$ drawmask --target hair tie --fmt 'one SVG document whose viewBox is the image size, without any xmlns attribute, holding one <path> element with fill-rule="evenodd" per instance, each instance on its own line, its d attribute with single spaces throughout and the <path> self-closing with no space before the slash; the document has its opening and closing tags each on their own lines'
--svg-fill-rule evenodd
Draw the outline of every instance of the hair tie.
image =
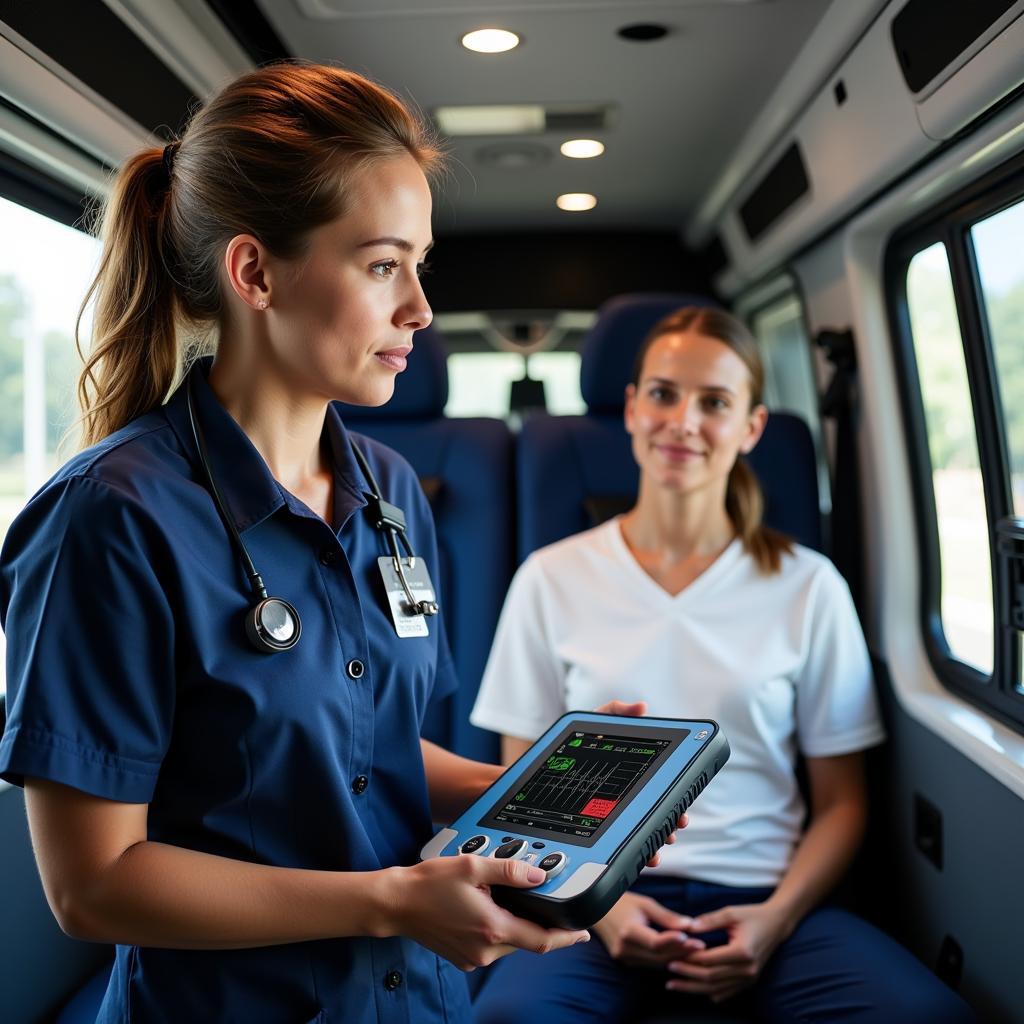
<svg viewBox="0 0 1024 1024">
<path fill-rule="evenodd" d="M 175 140 L 164 147 L 162 155 L 162 160 L 164 172 L 169 183 L 172 174 L 174 159 L 180 144 L 180 140 Z"/>
</svg>

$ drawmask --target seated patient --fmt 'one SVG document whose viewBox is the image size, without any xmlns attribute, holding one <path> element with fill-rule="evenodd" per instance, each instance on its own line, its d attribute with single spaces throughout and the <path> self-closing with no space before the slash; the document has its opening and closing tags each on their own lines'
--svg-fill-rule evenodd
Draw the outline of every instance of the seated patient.
<svg viewBox="0 0 1024 1024">
<path fill-rule="evenodd" d="M 829 560 L 762 525 L 760 486 L 740 455 L 757 445 L 768 415 L 761 402 L 763 370 L 755 341 L 741 322 L 721 311 L 687 306 L 661 321 L 644 342 L 626 395 L 625 422 L 641 477 L 636 507 L 621 517 L 536 552 L 525 562 L 512 583 L 471 721 L 504 734 L 503 758 L 513 760 L 565 710 L 595 707 L 614 698 L 642 703 L 637 714 L 717 719 L 731 743 L 731 760 L 690 814 L 690 827 L 593 930 L 600 940 L 541 958 L 517 952 L 494 966 L 475 1003 L 476 1024 L 530 1020 L 531 1024 L 628 1021 L 657 994 L 661 1010 L 681 993 L 699 994 L 768 1022 L 973 1021 L 968 1006 L 892 939 L 856 916 L 822 902 L 847 868 L 864 832 L 867 811 L 861 751 L 883 740 L 866 647 L 848 589 Z M 809 821 L 793 769 L 798 752 L 805 758 L 810 798 Z"/>
</svg>

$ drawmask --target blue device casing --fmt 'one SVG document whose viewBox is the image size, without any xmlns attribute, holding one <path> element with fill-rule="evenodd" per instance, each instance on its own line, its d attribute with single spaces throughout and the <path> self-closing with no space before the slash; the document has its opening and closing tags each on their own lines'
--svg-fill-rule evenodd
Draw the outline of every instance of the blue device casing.
<svg viewBox="0 0 1024 1024">
<path fill-rule="evenodd" d="M 718 724 L 710 720 L 655 719 L 605 715 L 592 712 L 569 712 L 561 717 L 450 826 L 442 829 L 421 850 L 421 858 L 459 855 L 462 844 L 472 837 L 485 836 L 488 844 L 477 853 L 490 856 L 507 839 L 524 839 L 530 844 L 525 859 L 535 862 L 552 852 L 564 853 L 567 861 L 558 874 L 533 889 L 493 887 L 494 900 L 521 916 L 551 926 L 585 929 L 605 915 L 677 826 L 678 819 L 729 758 L 729 745 Z M 640 727 L 655 729 L 669 737 L 685 736 L 624 801 L 625 806 L 591 838 L 577 841 L 571 834 L 557 835 L 543 828 L 507 827 L 486 820 L 499 802 L 522 782 L 531 779 L 557 745 L 556 741 L 573 727 L 613 734 L 618 726 L 625 732 Z M 542 850 L 533 849 L 542 839 Z"/>
</svg>

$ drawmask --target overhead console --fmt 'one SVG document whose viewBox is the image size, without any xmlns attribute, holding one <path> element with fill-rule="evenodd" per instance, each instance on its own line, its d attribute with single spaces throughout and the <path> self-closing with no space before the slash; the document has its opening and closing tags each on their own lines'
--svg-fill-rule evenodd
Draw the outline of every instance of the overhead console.
<svg viewBox="0 0 1024 1024">
<path fill-rule="evenodd" d="M 793 104 L 794 117 L 783 120 L 774 104 L 788 84 L 792 104 L 793 85 L 784 81 L 751 129 L 723 177 L 741 182 L 726 196 L 712 197 L 699 211 L 686 240 L 698 249 L 716 234 L 729 263 L 714 278 L 719 291 L 730 295 L 774 270 L 793 254 L 830 230 L 901 175 L 992 108 L 1024 90 L 1024 0 L 895 0 L 882 6 L 867 26 L 842 25 L 852 37 L 840 58 L 814 70 L 826 48 L 812 36 L 791 73 L 811 85 L 802 106 Z M 835 4 L 822 21 L 839 21 L 841 14 Z M 749 144 L 755 138 L 765 140 L 755 152 Z M 768 125 L 779 126 L 769 135 Z"/>
</svg>

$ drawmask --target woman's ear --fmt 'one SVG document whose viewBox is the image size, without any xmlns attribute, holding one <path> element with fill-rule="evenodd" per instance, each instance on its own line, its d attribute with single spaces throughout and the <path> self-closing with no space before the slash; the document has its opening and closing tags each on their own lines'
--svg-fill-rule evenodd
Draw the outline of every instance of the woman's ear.
<svg viewBox="0 0 1024 1024">
<path fill-rule="evenodd" d="M 267 309 L 272 299 L 268 268 L 268 253 L 262 243 L 253 236 L 244 234 L 233 237 L 226 246 L 223 268 L 231 291 L 246 305 L 255 310 Z"/>
<path fill-rule="evenodd" d="M 752 409 L 748 419 L 747 431 L 740 447 L 741 454 L 749 454 L 756 446 L 764 432 L 768 418 L 768 411 L 765 405 L 759 404 Z"/>
</svg>

